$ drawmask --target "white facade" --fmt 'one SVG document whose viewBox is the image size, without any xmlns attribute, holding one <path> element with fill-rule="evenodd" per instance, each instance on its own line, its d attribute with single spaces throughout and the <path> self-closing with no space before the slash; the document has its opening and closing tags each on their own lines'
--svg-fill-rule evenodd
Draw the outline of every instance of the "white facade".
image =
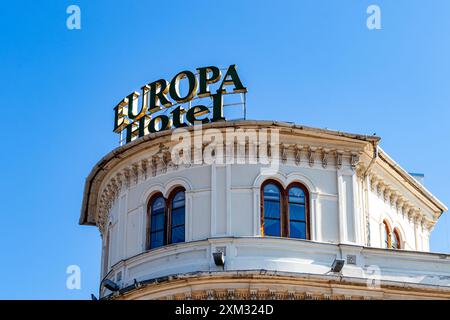
<svg viewBox="0 0 450 320">
<path fill-rule="evenodd" d="M 379 138 L 263 121 L 241 121 L 209 124 L 204 129 L 213 128 L 222 132 L 229 128 L 256 129 L 266 128 L 279 130 L 280 138 L 279 152 L 270 155 L 279 158 L 279 171 L 270 175 L 262 174 L 260 163 L 179 165 L 171 164 L 169 151 L 173 144 L 170 131 L 149 135 L 112 151 L 96 165 L 87 179 L 80 223 L 98 225 L 102 234 L 103 243 L 102 276 L 115 281 L 123 290 L 114 297 L 143 298 L 159 298 L 190 297 L 197 292 L 248 289 L 247 298 L 253 294 L 249 286 L 257 290 L 287 291 L 279 297 L 298 296 L 300 291 L 307 295 L 333 297 L 400 298 L 409 297 L 403 288 L 406 284 L 411 287 L 410 295 L 418 297 L 450 298 L 450 255 L 429 253 L 429 236 L 435 223 L 446 207 L 401 168 L 378 147 Z M 262 236 L 261 231 L 261 185 L 268 179 L 275 180 L 285 187 L 294 182 L 300 182 L 307 188 L 309 195 L 309 217 L 310 239 L 304 240 Z M 147 250 L 147 209 L 149 200 L 157 191 L 166 196 L 179 185 L 185 189 L 185 242 Z M 401 250 L 384 249 L 383 235 L 385 224 L 399 235 Z M 346 263 L 341 274 L 350 284 L 334 283 L 337 276 L 329 272 L 334 259 L 344 259 Z M 247 283 L 225 280 L 228 273 L 255 273 L 260 280 Z M 171 286 L 174 280 L 182 277 L 198 280 L 209 276 L 207 283 Z M 212 252 L 225 251 L 225 265 L 223 269 L 214 264 Z M 156 290 L 153 279 L 163 277 L 168 287 Z M 290 277 L 282 288 L 277 284 L 277 274 Z M 135 280 L 147 286 L 134 289 Z M 269 275 L 261 276 L 260 270 L 269 270 Z M 306 278 L 313 282 L 308 284 L 298 284 Z M 244 279 L 255 279 L 255 275 L 248 274 Z M 111 293 L 107 290 L 102 290 L 102 297 Z M 319 285 L 326 279 L 328 286 Z M 379 285 L 372 285 L 374 278 Z"/>
</svg>

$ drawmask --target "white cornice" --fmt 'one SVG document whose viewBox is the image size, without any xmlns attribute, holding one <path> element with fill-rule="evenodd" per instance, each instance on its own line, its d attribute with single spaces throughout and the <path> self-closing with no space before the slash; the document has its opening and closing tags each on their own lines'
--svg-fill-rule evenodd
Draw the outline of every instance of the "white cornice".
<svg viewBox="0 0 450 320">
<path fill-rule="evenodd" d="M 434 195 L 415 179 L 404 169 L 396 162 L 383 150 L 379 146 L 379 158 L 391 168 L 398 176 L 398 181 L 407 186 L 413 192 L 420 194 L 433 204 L 437 209 L 441 211 L 441 213 L 448 210 L 447 206 L 437 199 Z M 401 176 L 404 180 L 399 179 Z"/>
<path fill-rule="evenodd" d="M 157 152 L 151 159 L 144 159 L 144 162 L 133 163 L 133 167 L 125 168 L 116 178 L 113 184 L 112 181 L 106 182 L 106 189 L 104 179 L 110 172 L 115 167 L 124 159 L 128 159 L 141 152 L 157 146 L 162 146 L 170 144 L 172 129 L 147 135 L 115 149 L 102 158 L 94 167 L 86 180 L 79 224 L 92 225 L 98 224 L 99 215 L 99 203 L 108 210 L 123 186 L 129 187 L 132 182 L 138 182 L 140 174 L 147 176 L 149 170 L 151 175 L 155 175 L 158 167 L 165 173 L 170 163 L 166 153 Z M 330 156 L 334 154 L 336 165 L 341 166 L 342 153 L 350 153 L 349 159 L 353 168 L 358 164 L 360 151 L 369 142 L 379 142 L 379 137 L 362 135 L 309 127 L 282 122 L 268 121 L 228 121 L 205 124 L 202 129 L 215 128 L 225 128 L 230 127 L 251 129 L 252 128 L 275 128 L 280 130 L 280 134 L 292 137 L 293 142 L 298 137 L 303 137 L 308 143 L 301 146 L 295 144 L 287 144 L 284 151 L 292 153 L 295 161 L 297 155 L 296 147 L 300 151 L 302 147 L 305 154 L 309 155 L 308 161 L 311 167 L 318 163 L 325 169 L 329 164 Z M 193 131 L 195 127 L 188 127 L 185 129 Z M 338 148 L 331 148 L 338 143 Z M 106 190 L 102 195 L 101 190 Z"/>
</svg>

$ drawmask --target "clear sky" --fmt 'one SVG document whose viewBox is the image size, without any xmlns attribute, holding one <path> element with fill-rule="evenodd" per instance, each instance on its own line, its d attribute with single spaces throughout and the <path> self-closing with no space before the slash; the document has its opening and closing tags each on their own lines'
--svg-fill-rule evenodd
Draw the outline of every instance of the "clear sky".
<svg viewBox="0 0 450 320">
<path fill-rule="evenodd" d="M 450 0 L 383 0 L 239 1 L 181 1 L 32 0 L 26 1 L 2 1 L 0 8 L 0 80 L 3 140 L 1 149 L 0 210 L 1 215 L 0 252 L 0 298 L 85 299 L 98 292 L 100 265 L 100 237 L 97 228 L 78 225 L 84 182 L 94 164 L 117 145 L 118 136 L 112 132 L 114 106 L 123 97 L 146 83 L 162 78 L 169 79 L 181 70 L 211 65 L 226 66 L 237 63 L 240 77 L 248 88 L 248 118 L 293 121 L 299 124 L 381 136 L 383 149 L 408 171 L 425 173 L 425 184 L 443 203 L 450 204 L 449 172 L 450 102 Z M 432 251 L 449 252 L 449 218 L 444 213 L 434 230 L 430 243 Z M 82 290 L 66 290 L 66 267 L 73 264 L 79 265 L 82 273 Z M 380 5 L 382 30 L 368 30 L 366 8 L 372 4 Z M 81 8 L 81 30 L 68 30 L 66 8 L 74 3 Z"/>
</svg>

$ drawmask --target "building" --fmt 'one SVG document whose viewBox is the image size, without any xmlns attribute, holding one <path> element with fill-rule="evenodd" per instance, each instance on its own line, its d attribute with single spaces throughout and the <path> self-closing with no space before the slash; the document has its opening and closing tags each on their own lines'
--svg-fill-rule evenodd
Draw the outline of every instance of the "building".
<svg viewBox="0 0 450 320">
<path fill-rule="evenodd" d="M 380 138 L 269 121 L 221 121 L 203 125 L 203 133 L 212 128 L 216 134 L 238 129 L 242 132 L 277 132 L 279 143 L 269 140 L 264 147 L 269 157 L 278 161 L 277 171 L 261 170 L 268 165 L 256 161 L 238 162 L 240 155 L 236 150 L 233 163 L 174 164 L 170 151 L 176 143 L 172 138 L 172 129 L 146 135 L 112 151 L 99 161 L 86 180 L 80 220 L 81 225 L 97 225 L 103 237 L 101 278 L 111 280 L 118 288 L 101 285 L 101 298 L 126 299 L 399 299 L 450 299 L 450 255 L 429 252 L 429 239 L 434 225 L 447 208 L 379 147 Z M 240 147 L 247 152 L 252 149 L 251 139 L 226 141 L 234 149 Z M 191 155 L 205 149 L 208 145 L 193 143 Z M 185 129 L 195 135 L 195 125 Z"/>
</svg>

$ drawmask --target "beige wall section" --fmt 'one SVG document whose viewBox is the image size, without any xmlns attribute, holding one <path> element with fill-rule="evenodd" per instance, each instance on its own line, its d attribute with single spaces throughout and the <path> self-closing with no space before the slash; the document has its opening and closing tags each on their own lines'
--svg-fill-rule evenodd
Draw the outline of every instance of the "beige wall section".
<svg viewBox="0 0 450 320">
<path fill-rule="evenodd" d="M 344 293 L 352 299 L 369 298 L 383 299 L 402 298 L 450 298 L 450 256 L 435 254 L 404 251 L 393 251 L 349 245 L 326 244 L 310 241 L 270 238 L 234 237 L 232 238 L 213 238 L 208 240 L 172 245 L 144 253 L 116 264 L 107 278 L 115 279 L 115 275 L 120 271 L 123 275 L 121 296 L 125 298 L 138 298 L 125 295 L 134 291 L 134 280 L 138 281 L 138 286 L 149 286 L 138 294 L 142 298 L 178 298 L 187 292 L 193 293 L 197 290 L 239 290 L 245 282 L 247 289 L 260 290 L 261 295 L 268 291 L 278 292 L 282 296 L 290 292 L 300 296 L 314 292 L 319 295 L 326 294 L 339 300 Z M 225 267 L 216 267 L 210 254 L 217 248 L 226 248 Z M 348 263 L 339 275 L 330 271 L 330 266 L 336 258 L 348 261 L 350 256 L 355 263 Z M 282 274 L 289 275 L 289 286 L 279 287 Z M 207 280 L 191 287 L 203 275 Z M 102 295 L 107 296 L 112 293 L 103 289 Z M 308 288 L 302 286 L 305 280 L 309 283 Z M 225 283 L 221 280 L 228 277 Z M 207 281 L 212 287 L 205 285 Z M 181 282 L 181 286 L 175 285 Z"/>
<path fill-rule="evenodd" d="M 368 288 L 365 282 L 358 279 L 343 279 L 338 276 L 320 276 L 302 275 L 279 272 L 268 272 L 264 274 L 250 271 L 242 272 L 219 272 L 215 274 L 199 272 L 185 277 L 166 280 L 157 284 L 151 283 L 143 285 L 139 289 L 132 288 L 124 294 L 109 297 L 113 299 L 134 300 L 148 300 L 161 299 L 180 300 L 191 299 L 206 300 L 219 299 L 278 300 L 368 300 L 419 299 L 430 299 L 437 300 L 450 298 L 449 289 L 441 288 L 437 290 L 433 287 L 420 285 L 412 286 L 406 291 L 396 282 L 387 282 L 377 288 Z"/>
</svg>

